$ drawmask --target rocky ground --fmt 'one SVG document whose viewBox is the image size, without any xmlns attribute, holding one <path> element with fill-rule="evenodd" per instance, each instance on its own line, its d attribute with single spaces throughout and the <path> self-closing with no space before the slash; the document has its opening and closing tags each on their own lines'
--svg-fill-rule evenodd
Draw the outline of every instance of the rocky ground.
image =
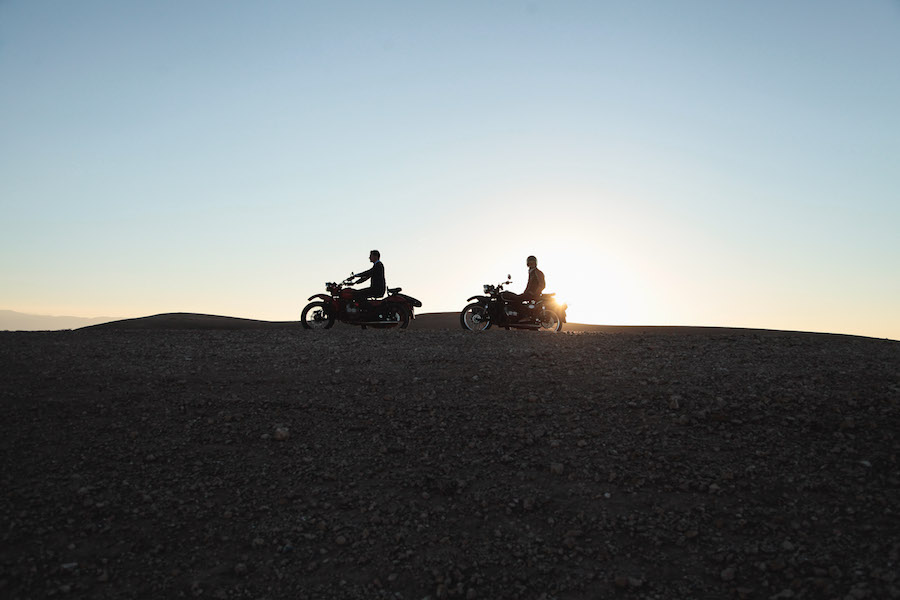
<svg viewBox="0 0 900 600">
<path fill-rule="evenodd" d="M 477 334 L 451 330 L 363 331 L 346 327 L 320 333 L 290 328 L 262 330 L 91 330 L 45 333 L 0 333 L 0 448 L 2 452 L 0 515 L 0 598 L 404 598 L 900 598 L 900 342 L 840 336 L 734 332 L 550 334 L 496 330 Z"/>
</svg>

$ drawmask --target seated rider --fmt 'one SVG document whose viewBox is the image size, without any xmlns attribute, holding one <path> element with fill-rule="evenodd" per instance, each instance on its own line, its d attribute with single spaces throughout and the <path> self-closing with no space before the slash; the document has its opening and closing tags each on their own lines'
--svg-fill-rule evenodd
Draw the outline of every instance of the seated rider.
<svg viewBox="0 0 900 600">
<path fill-rule="evenodd" d="M 504 292 L 503 297 L 512 304 L 521 317 L 529 312 L 527 308 L 519 304 L 540 299 L 542 293 L 545 288 L 545 280 L 544 273 L 537 268 L 537 261 L 536 257 L 532 255 L 527 257 L 526 264 L 529 270 L 528 281 L 524 292 L 520 295 Z"/>
<path fill-rule="evenodd" d="M 371 268 L 354 276 L 358 278 L 355 283 L 360 283 L 371 279 L 370 287 L 354 290 L 354 295 L 357 299 L 378 298 L 384 295 L 386 287 L 385 278 L 384 267 L 380 259 L 380 252 L 377 250 L 372 250 L 369 256 L 369 260 L 374 264 Z"/>
</svg>

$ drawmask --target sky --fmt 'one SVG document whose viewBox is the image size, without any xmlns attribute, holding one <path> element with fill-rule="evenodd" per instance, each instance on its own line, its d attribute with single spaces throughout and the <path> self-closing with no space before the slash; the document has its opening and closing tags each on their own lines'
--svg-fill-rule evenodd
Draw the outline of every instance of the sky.
<svg viewBox="0 0 900 600">
<path fill-rule="evenodd" d="M 380 249 L 389 283 L 422 300 L 421 312 L 459 311 L 482 286 L 512 276 L 512 291 L 521 292 L 527 279 L 526 256 L 536 255 L 550 291 L 568 301 L 570 321 L 602 324 L 723 326 L 830 332 L 900 339 L 900 4 L 897 0 L 626 1 L 189 1 L 0 0 L 0 308 L 28 313 L 123 318 L 170 312 L 194 312 L 270 320 L 297 320 L 309 296 L 324 291 L 324 283 L 367 269 L 370 249 Z"/>
</svg>

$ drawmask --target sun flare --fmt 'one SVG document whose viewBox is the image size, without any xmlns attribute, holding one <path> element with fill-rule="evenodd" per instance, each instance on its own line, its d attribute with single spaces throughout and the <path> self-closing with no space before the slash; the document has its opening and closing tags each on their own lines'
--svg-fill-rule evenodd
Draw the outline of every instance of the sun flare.
<svg viewBox="0 0 900 600">
<path fill-rule="evenodd" d="M 557 300 L 568 304 L 567 314 L 570 322 L 601 324 L 634 324 L 642 321 L 643 294 L 633 274 L 625 264 L 596 252 L 579 252 L 551 251 L 539 256 L 539 267 L 545 274 L 547 284 L 546 293 L 555 292 Z"/>
</svg>

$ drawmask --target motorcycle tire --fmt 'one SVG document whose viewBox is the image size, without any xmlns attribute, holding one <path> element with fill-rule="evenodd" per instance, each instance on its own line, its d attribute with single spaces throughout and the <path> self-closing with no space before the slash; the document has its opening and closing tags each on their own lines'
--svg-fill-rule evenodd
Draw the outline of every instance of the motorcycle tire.
<svg viewBox="0 0 900 600">
<path fill-rule="evenodd" d="M 399 304 L 393 305 L 393 315 L 396 320 L 383 323 L 384 324 L 371 325 L 375 328 L 386 329 L 397 327 L 401 329 L 405 329 L 408 327 L 410 320 L 410 315 L 409 310 L 404 306 Z"/>
<path fill-rule="evenodd" d="M 489 329 L 492 324 L 489 312 L 482 304 L 477 303 L 473 303 L 466 306 L 460 313 L 460 323 L 463 329 L 474 331 L 483 331 Z"/>
<path fill-rule="evenodd" d="M 562 321 L 557 313 L 550 309 L 545 309 L 541 311 L 540 320 L 540 330 L 557 332 L 562 329 Z"/>
<path fill-rule="evenodd" d="M 301 316 L 301 324 L 304 329 L 329 329 L 333 327 L 335 320 L 335 316 L 330 306 L 323 302 L 312 302 L 303 309 Z"/>
<path fill-rule="evenodd" d="M 397 325 L 401 329 L 405 329 L 409 326 L 410 320 L 410 312 L 405 306 L 401 305 L 397 305 L 395 309 L 395 315 L 399 315 L 399 324 Z"/>
</svg>

